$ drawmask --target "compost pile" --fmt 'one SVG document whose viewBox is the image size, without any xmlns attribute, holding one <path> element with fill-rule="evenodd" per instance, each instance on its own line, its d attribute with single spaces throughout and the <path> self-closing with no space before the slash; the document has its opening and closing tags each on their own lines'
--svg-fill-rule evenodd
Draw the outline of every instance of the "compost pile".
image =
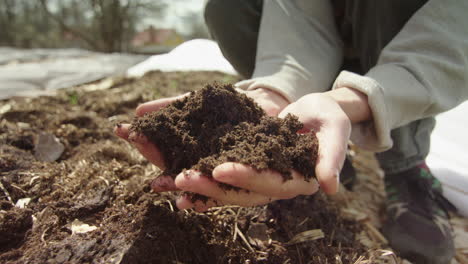
<svg viewBox="0 0 468 264">
<path fill-rule="evenodd" d="M 127 143 L 113 135 L 114 124 L 131 121 L 135 107 L 142 102 L 200 89 L 214 81 L 233 83 L 235 77 L 213 72 L 166 73 L 152 72 L 139 79 L 116 79 L 108 88 L 90 85 L 62 90 L 54 97 L 20 98 L 0 101 L 0 263 L 334 263 L 339 259 L 344 263 L 354 263 L 366 250 L 357 237 L 362 227 L 359 222 L 343 217 L 340 211 L 340 205 L 321 194 L 274 202 L 267 206 L 244 208 L 234 206 L 216 207 L 205 213 L 198 213 L 191 210 L 176 210 L 173 193 L 152 193 L 149 183 L 161 172 Z M 195 167 L 208 172 L 218 163 L 230 160 L 252 164 L 258 169 L 273 168 L 287 176 L 291 164 L 305 175 L 312 170 L 298 166 L 305 158 L 310 165 L 317 147 L 313 134 L 299 135 L 293 133 L 301 127 L 295 118 L 289 117 L 282 121 L 267 117 L 243 96 L 239 96 L 230 88 L 222 90 L 211 87 L 194 94 L 213 93 L 217 96 L 235 95 L 236 100 L 227 111 L 221 113 L 218 121 L 215 117 L 207 130 L 202 128 L 206 123 L 178 123 L 173 134 L 180 137 L 180 126 L 187 126 L 187 130 L 198 132 L 182 142 L 198 153 L 179 159 L 166 154 L 169 173 L 174 174 L 181 168 Z M 173 105 L 181 119 L 190 117 L 183 107 L 194 107 L 187 99 Z M 249 150 L 261 160 L 256 161 L 240 152 L 239 144 L 254 144 L 258 147 Z M 198 115 L 210 118 L 214 115 L 199 105 Z M 227 102 L 214 100 L 205 105 L 216 108 Z M 240 114 L 239 104 L 245 103 L 249 113 Z M 213 135 L 222 140 L 206 142 Z M 271 162 L 270 158 L 279 159 L 281 164 Z M 145 126 L 140 122 L 139 126 L 144 132 Z M 238 138 L 246 138 L 248 142 L 239 141 Z M 258 139 L 254 134 L 265 134 Z M 193 129 L 197 125 L 201 126 L 199 130 Z"/>
</svg>

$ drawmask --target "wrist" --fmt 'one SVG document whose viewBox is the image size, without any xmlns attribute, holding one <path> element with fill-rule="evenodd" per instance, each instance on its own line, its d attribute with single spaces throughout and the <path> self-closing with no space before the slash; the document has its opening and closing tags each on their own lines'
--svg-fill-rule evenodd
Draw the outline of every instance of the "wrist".
<svg viewBox="0 0 468 264">
<path fill-rule="evenodd" d="M 346 114 L 352 123 L 357 123 L 367 121 L 372 119 L 372 113 L 368 101 L 367 95 L 355 89 L 347 87 L 343 87 L 327 92 L 326 93 L 335 100 Z"/>
</svg>

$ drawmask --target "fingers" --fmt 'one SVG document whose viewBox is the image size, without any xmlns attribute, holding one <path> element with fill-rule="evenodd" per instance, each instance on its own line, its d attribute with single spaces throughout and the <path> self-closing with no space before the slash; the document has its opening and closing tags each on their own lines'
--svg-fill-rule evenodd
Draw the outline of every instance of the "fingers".
<svg viewBox="0 0 468 264">
<path fill-rule="evenodd" d="M 222 202 L 209 198 L 205 201 L 199 200 L 192 201 L 192 195 L 185 193 L 176 199 L 176 205 L 180 210 L 193 208 L 195 211 L 200 212 L 204 212 L 208 210 L 210 208 L 224 205 Z"/>
<path fill-rule="evenodd" d="M 136 147 L 141 154 L 149 161 L 160 168 L 165 169 L 164 160 L 161 153 L 157 147 L 152 143 L 148 141 L 148 140 L 144 135 L 136 133 L 137 132 L 132 132 L 128 137 L 129 142 L 135 147 Z"/>
<path fill-rule="evenodd" d="M 301 195 L 310 195 L 318 191 L 318 183 L 313 179 L 309 181 L 305 181 L 302 175 L 295 171 L 292 171 L 292 179 L 285 181 L 280 173 L 270 170 L 266 170 L 258 171 L 249 166 L 237 163 L 228 162 L 217 166 L 213 171 L 213 178 L 217 181 L 241 188 L 249 190 L 253 192 L 261 194 L 267 197 L 275 197 L 281 199 L 289 199 Z"/>
<path fill-rule="evenodd" d="M 123 139 L 128 141 L 129 134 L 130 124 L 117 124 L 114 128 L 114 134 Z"/>
<path fill-rule="evenodd" d="M 159 192 L 174 191 L 179 190 L 176 186 L 173 178 L 169 176 L 161 175 L 153 180 L 151 183 L 151 187 L 155 192 Z"/>
<path fill-rule="evenodd" d="M 189 95 L 191 93 L 188 93 L 174 97 L 165 98 L 152 101 L 144 103 L 140 105 L 136 108 L 136 115 L 138 116 L 142 116 L 147 113 L 150 112 L 157 111 L 162 108 L 179 99 L 181 99 Z"/>
<path fill-rule="evenodd" d="M 257 88 L 253 90 L 247 90 L 237 89 L 238 92 L 245 94 L 252 99 L 264 110 L 267 115 L 272 116 L 277 116 L 279 112 L 281 112 L 289 103 L 288 99 L 281 94 L 273 90 L 266 88 Z"/>
<path fill-rule="evenodd" d="M 266 204 L 274 200 L 274 198 L 268 197 L 257 193 L 244 190 L 228 190 L 221 188 L 217 182 L 207 177 L 196 171 L 190 170 L 178 175 L 175 180 L 176 187 L 182 190 L 196 193 L 210 197 L 223 203 L 224 204 L 232 204 L 242 206 L 253 206 Z"/>
<path fill-rule="evenodd" d="M 350 128 L 346 128 L 351 125 L 349 125 L 347 120 L 340 121 L 338 120 L 334 122 L 342 122 L 344 123 L 334 126 L 325 124 L 316 135 L 319 141 L 318 157 L 316 167 L 316 174 L 320 184 L 325 193 L 329 194 L 333 194 L 338 191 L 339 183 L 339 174 L 344 163 L 348 140 L 349 138 Z"/>
<path fill-rule="evenodd" d="M 153 143 L 149 142 L 147 138 L 144 135 L 133 132 L 129 132 L 130 124 L 119 124 L 114 129 L 114 133 L 121 138 L 128 141 L 130 143 L 149 161 L 161 169 L 165 168 L 164 164 L 164 160 L 161 153 L 157 147 Z"/>
</svg>

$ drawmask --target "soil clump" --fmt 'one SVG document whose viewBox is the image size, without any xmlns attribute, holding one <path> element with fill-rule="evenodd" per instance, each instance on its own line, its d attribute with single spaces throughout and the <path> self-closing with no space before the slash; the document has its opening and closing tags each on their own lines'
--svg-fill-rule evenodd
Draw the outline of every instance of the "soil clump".
<svg viewBox="0 0 468 264">
<path fill-rule="evenodd" d="M 275 117 L 269 117 L 253 100 L 238 92 L 230 84 L 222 85 L 216 83 L 207 85 L 202 89 L 192 93 L 188 96 L 176 101 L 162 109 L 134 119 L 130 130 L 144 135 L 159 148 L 165 160 L 166 170 L 162 173 L 174 177 L 185 169 L 197 169 L 209 177 L 214 168 L 218 165 L 225 162 L 237 162 L 249 165 L 258 170 L 271 169 L 280 172 L 285 180 L 291 179 L 291 169 L 295 169 L 304 176 L 305 180 L 309 180 L 315 176 L 314 169 L 317 155 L 318 143 L 313 131 L 303 134 L 296 133 L 304 127 L 295 116 L 289 115 L 282 119 Z"/>
</svg>

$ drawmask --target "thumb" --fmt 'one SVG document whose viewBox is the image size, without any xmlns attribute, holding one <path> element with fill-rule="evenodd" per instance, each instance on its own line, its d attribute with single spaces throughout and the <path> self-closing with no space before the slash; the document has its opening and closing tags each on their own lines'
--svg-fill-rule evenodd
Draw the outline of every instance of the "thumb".
<svg viewBox="0 0 468 264">
<path fill-rule="evenodd" d="M 136 109 L 136 116 L 142 116 L 147 113 L 157 111 L 166 106 L 177 100 L 181 99 L 189 95 L 191 93 L 186 93 L 181 95 L 173 97 L 159 99 L 147 102 L 139 105 Z"/>
<path fill-rule="evenodd" d="M 326 194 L 333 194 L 338 191 L 339 183 L 339 175 L 345 159 L 350 130 L 344 122 L 342 125 L 334 126 L 329 126 L 326 123 L 317 134 L 317 137 L 319 141 L 318 157 L 315 172 L 320 185 Z"/>
</svg>

